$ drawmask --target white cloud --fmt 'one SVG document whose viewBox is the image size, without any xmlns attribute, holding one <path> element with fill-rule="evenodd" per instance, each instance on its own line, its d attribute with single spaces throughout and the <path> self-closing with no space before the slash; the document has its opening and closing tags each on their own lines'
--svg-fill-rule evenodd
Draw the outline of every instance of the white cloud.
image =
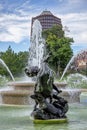
<svg viewBox="0 0 87 130">
<path fill-rule="evenodd" d="M 37 12 L 39 12 L 37 7 L 36 9 L 35 7 L 35 11 L 33 11 L 34 7 L 34 5 L 29 4 L 30 0 L 27 1 L 19 7 L 15 9 L 16 13 L 18 13 L 21 15 L 13 14 L 2 14 L 0 18 L 0 29 L 1 27 L 0 31 L 1 35 L 0 33 L 0 41 L 11 41 L 17 43 L 18 43 L 24 39 L 25 37 L 28 38 L 29 38 L 31 27 L 30 28 L 31 24 L 31 18 L 38 15 Z M 73 13 L 61 14 L 61 15 L 56 13 L 56 16 L 60 17 L 62 21 L 63 26 L 67 26 L 69 28 L 70 32 L 71 33 L 67 32 L 65 32 L 69 35 L 67 36 L 73 37 L 73 38 L 75 42 L 74 44 L 87 44 L 87 13 L 86 12 L 82 13 Z M 76 0 L 70 1 L 72 0 L 67 0 L 68 4 L 68 5 L 72 5 L 73 4 L 82 2 L 82 0 Z M 30 10 L 26 10 L 25 5 L 27 8 L 27 9 L 29 8 Z M 62 1 L 64 0 L 59 0 Z M 65 11 L 65 6 L 64 9 Z"/>
<path fill-rule="evenodd" d="M 8 41 L 18 43 L 24 39 L 25 37 L 28 38 L 29 38 L 30 31 L 29 33 L 30 29 L 30 18 L 25 16 L 23 17 L 15 15 L 17 14 L 7 15 L 5 14 L 4 16 L 3 14 L 0 20 L 0 26 L 1 24 L 0 29 L 1 27 L 0 32 L 0 41 L 10 42 Z"/>
<path fill-rule="evenodd" d="M 1 14 L 0 21 L 0 41 L 7 42 L 13 42 L 18 43 L 24 39 L 25 37 L 29 39 L 31 30 L 31 19 L 32 17 L 37 15 L 37 12 L 33 12 L 35 13 L 31 12 L 29 14 L 29 12 L 22 9 L 21 8 L 22 7 L 26 6 L 25 5 L 25 4 L 21 6 L 20 7 L 20 8 L 16 8 L 16 10 L 19 14 L 20 11 L 20 15 L 15 14 L 17 13 L 13 14 Z"/>
<path fill-rule="evenodd" d="M 74 38 L 76 42 L 75 44 L 81 45 L 85 46 L 83 45 L 87 45 L 87 31 L 83 31 L 85 32 L 81 32 L 73 36 L 76 38 Z"/>
<path fill-rule="evenodd" d="M 81 44 L 86 45 L 87 43 L 87 16 L 86 18 L 87 14 L 87 13 L 71 13 L 71 14 L 57 15 L 57 16 L 61 18 L 63 26 L 67 26 L 69 28 L 70 32 L 66 32 L 68 36 L 73 37 L 74 41 L 75 41 L 74 44 L 76 44 L 80 45 Z"/>
</svg>

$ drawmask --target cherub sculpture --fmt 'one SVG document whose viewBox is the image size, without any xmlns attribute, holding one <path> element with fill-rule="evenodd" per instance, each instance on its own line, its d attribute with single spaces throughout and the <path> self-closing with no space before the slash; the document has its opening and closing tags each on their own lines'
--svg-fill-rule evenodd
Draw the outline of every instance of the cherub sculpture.
<svg viewBox="0 0 87 130">
<path fill-rule="evenodd" d="M 37 78 L 36 85 L 35 83 L 34 95 L 31 95 L 31 99 L 32 97 L 35 101 L 35 104 L 34 109 L 32 113 L 32 116 L 36 119 L 44 119 L 42 120 L 50 119 L 54 119 L 67 117 L 65 115 L 68 110 L 68 104 L 66 100 L 64 100 L 64 98 L 58 96 L 58 93 L 63 92 L 57 88 L 54 83 L 54 74 L 51 68 L 49 68 L 49 66 L 47 62 L 47 61 L 49 57 L 49 55 L 47 55 L 44 59 L 43 61 L 40 69 L 36 66 L 31 67 L 29 68 L 25 68 L 25 73 L 29 76 L 31 77 L 36 76 Z"/>
</svg>

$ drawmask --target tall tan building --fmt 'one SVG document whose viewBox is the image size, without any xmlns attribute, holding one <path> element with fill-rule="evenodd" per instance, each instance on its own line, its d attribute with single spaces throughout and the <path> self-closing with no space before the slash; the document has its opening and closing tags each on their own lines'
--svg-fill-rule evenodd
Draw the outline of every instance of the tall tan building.
<svg viewBox="0 0 87 130">
<path fill-rule="evenodd" d="M 62 26 L 61 21 L 61 19 L 55 16 L 49 11 L 46 10 L 44 11 L 39 15 L 35 17 L 32 18 L 31 25 L 31 35 L 32 33 L 32 29 L 33 23 L 36 19 L 39 20 L 42 26 L 42 30 L 45 30 L 50 28 L 54 25 L 58 25 Z"/>
</svg>

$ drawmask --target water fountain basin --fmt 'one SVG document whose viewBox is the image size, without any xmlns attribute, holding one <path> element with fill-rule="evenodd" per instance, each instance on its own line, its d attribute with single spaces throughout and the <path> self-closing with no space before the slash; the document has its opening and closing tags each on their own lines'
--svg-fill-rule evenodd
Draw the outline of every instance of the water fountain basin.
<svg viewBox="0 0 87 130">
<path fill-rule="evenodd" d="M 61 91 L 63 92 L 59 94 L 59 95 L 65 99 L 70 103 L 80 102 L 80 98 L 81 90 L 75 89 L 66 89 Z"/>
<path fill-rule="evenodd" d="M 11 90 L 13 91 L 2 91 L 0 94 L 1 95 L 3 104 L 12 104 L 21 105 L 25 105 L 30 104 L 30 95 L 31 95 L 29 91 L 15 90 Z"/>
<path fill-rule="evenodd" d="M 20 90 L 26 90 L 33 91 L 34 90 L 35 82 L 23 82 L 25 81 L 21 82 L 23 81 L 19 81 L 17 82 L 10 82 L 6 85 L 13 87 L 15 88 L 13 89 Z"/>
<path fill-rule="evenodd" d="M 34 102 L 30 97 L 30 95 L 32 95 L 34 91 L 35 82 L 25 81 L 16 81 L 14 82 L 13 80 L 12 82 L 8 82 L 7 84 L 8 88 L 9 86 L 11 90 L 5 90 L 0 92 L 0 94 L 2 98 L 2 103 L 5 104 L 11 104 L 22 105 L 26 105 L 30 104 L 28 105 L 34 104 Z M 66 87 L 64 86 L 68 85 L 65 83 L 55 82 L 55 85 L 61 89 Z"/>
<path fill-rule="evenodd" d="M 62 93 L 58 94 L 61 96 L 65 99 L 70 103 L 80 102 L 80 97 L 81 93 L 83 93 L 87 92 L 87 89 L 62 89 Z"/>
<path fill-rule="evenodd" d="M 32 105 L 30 104 L 34 103 L 30 97 L 30 95 L 32 95 L 34 90 L 35 82 L 25 81 L 26 82 L 22 81 L 17 81 L 13 82 L 10 82 L 6 85 L 9 85 L 7 86 L 13 89 L 7 90 L 7 89 L 3 91 L 0 92 L 0 94 L 2 98 L 2 103 L 5 104 L 9 104 L 24 105 L 29 105 L 27 104 Z M 81 93 L 87 92 L 87 89 L 68 89 L 66 88 L 67 84 L 68 83 L 60 82 L 55 82 L 55 84 L 58 88 L 62 90 L 62 93 L 60 93 L 60 96 L 64 97 L 64 99 L 66 99 L 69 103 L 80 102 L 80 97 Z"/>
<path fill-rule="evenodd" d="M 59 89 L 64 88 L 62 89 L 66 88 L 67 84 L 68 83 L 62 82 L 54 82 L 54 83 Z"/>
<path fill-rule="evenodd" d="M 24 82 L 20 81 L 16 82 L 17 81 L 13 82 L 10 82 L 6 84 L 9 86 L 15 87 L 13 88 L 18 90 L 19 89 L 32 90 L 35 85 L 35 82 L 32 82 L 28 81 L 30 82 L 26 81 L 27 82 L 23 81 Z M 54 84 L 58 87 L 60 88 L 58 89 L 65 88 L 66 88 L 67 84 L 68 83 L 60 82 L 54 82 Z"/>
</svg>

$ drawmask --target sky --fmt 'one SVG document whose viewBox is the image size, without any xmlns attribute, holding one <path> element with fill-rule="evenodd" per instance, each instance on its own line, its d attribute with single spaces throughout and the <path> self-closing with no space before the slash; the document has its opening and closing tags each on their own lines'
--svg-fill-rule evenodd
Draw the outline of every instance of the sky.
<svg viewBox="0 0 87 130">
<path fill-rule="evenodd" d="M 16 52 L 23 51 L 27 51 L 29 50 L 30 42 L 30 38 L 31 22 L 31 18 L 36 16 L 40 14 L 43 10 L 47 10 L 50 11 L 56 16 L 60 18 L 61 18 L 62 23 L 64 30 L 66 26 L 67 27 L 69 31 L 66 31 L 66 36 L 68 36 L 74 39 L 74 43 L 72 43 L 71 47 L 72 47 L 74 54 L 75 54 L 82 50 L 87 50 L 87 0 L 42 0 L 44 1 L 40 0 L 0 0 L 0 52 L 3 52 L 7 50 L 9 46 L 10 45 L 13 51 L 14 50 Z"/>
</svg>

